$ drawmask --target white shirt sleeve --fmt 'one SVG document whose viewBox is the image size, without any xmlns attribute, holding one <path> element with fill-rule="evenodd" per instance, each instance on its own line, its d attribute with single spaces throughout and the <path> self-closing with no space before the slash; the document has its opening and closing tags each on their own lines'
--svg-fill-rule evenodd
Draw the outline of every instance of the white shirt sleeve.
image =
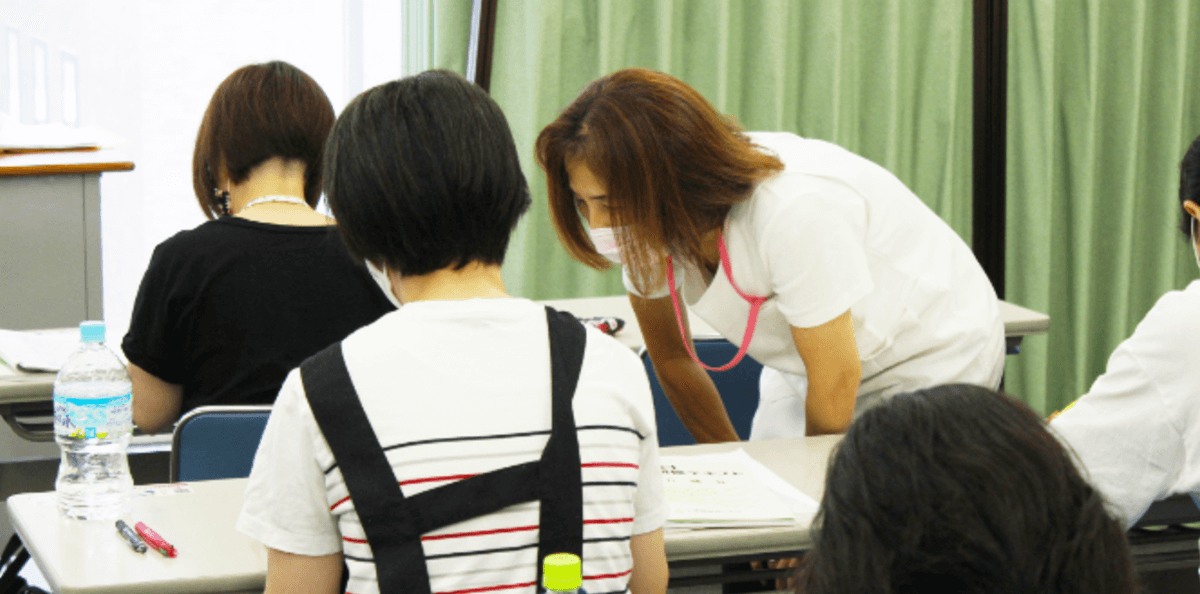
<svg viewBox="0 0 1200 594">
<path fill-rule="evenodd" d="M 852 305 L 870 293 L 874 288 L 863 237 L 854 229 L 843 204 L 851 201 L 834 199 L 832 193 L 850 191 L 832 184 L 826 184 L 818 191 L 809 191 L 797 196 L 763 196 L 771 203 L 770 215 L 760 227 L 758 240 L 770 275 L 770 280 L 780 311 L 792 326 L 802 328 L 819 326 L 848 311 Z M 775 192 L 774 188 L 760 188 L 759 193 Z"/>
<path fill-rule="evenodd" d="M 255 457 L 237 527 L 239 531 L 273 549 L 300 555 L 319 556 L 341 552 L 341 535 L 329 508 L 324 471 L 319 467 L 315 454 L 315 439 L 323 440 L 305 396 L 298 369 L 288 375 L 274 406 Z"/>
<path fill-rule="evenodd" d="M 1090 391 L 1051 423 L 1052 428 L 1078 456 L 1084 474 L 1103 495 L 1126 526 L 1132 526 L 1154 501 L 1166 497 L 1179 478 L 1186 456 L 1183 439 L 1174 418 L 1173 411 L 1155 383 L 1135 358 L 1129 354 L 1123 343 L 1110 358 L 1106 372 L 1097 379 Z"/>
<path fill-rule="evenodd" d="M 623 345 L 593 329 L 589 329 L 589 350 L 596 358 L 597 367 L 608 381 L 617 382 L 613 387 L 628 404 L 634 427 L 641 436 L 638 446 L 638 473 L 637 488 L 632 500 L 634 517 L 632 534 L 637 535 L 653 531 L 665 525 L 669 511 L 662 482 L 656 417 L 648 377 L 640 359 Z"/>
<path fill-rule="evenodd" d="M 639 460 L 639 474 L 638 485 L 634 500 L 634 520 L 632 532 L 635 535 L 653 531 L 665 525 L 669 509 L 665 497 L 662 481 L 658 439 L 656 432 L 645 435 L 641 442 L 641 450 Z"/>
</svg>

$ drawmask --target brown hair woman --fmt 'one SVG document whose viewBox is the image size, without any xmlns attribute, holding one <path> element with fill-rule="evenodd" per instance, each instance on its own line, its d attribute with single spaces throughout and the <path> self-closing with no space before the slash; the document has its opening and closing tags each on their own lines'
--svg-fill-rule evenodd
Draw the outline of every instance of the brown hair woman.
<svg viewBox="0 0 1200 594">
<path fill-rule="evenodd" d="M 313 210 L 321 195 L 321 165 L 325 141 L 335 120 L 330 100 L 311 77 L 290 64 L 278 61 L 246 66 L 232 73 L 216 90 L 202 120 L 193 156 L 193 186 L 202 211 L 210 220 L 191 230 L 181 231 L 156 247 L 138 291 L 128 332 L 122 344 L 133 383 L 133 419 L 143 432 L 154 433 L 168 427 L 190 409 L 207 404 L 272 404 L 288 371 L 312 354 L 395 308 L 362 266 L 349 256 L 330 219 Z"/>
<path fill-rule="evenodd" d="M 539 136 L 535 150 L 547 177 L 551 214 L 562 242 L 577 260 L 600 270 L 611 261 L 623 264 L 625 283 L 661 384 L 684 424 L 700 442 L 737 440 L 719 395 L 692 352 L 684 304 L 742 349 L 730 366 L 747 353 L 765 366 L 751 439 L 843 432 L 855 414 L 896 393 L 954 381 L 997 387 L 1003 367 L 1003 327 L 995 292 L 966 244 L 894 176 L 881 167 L 838 146 L 785 133 L 746 133 L 720 114 L 694 89 L 669 75 L 642 69 L 624 69 L 592 82 Z"/>
</svg>

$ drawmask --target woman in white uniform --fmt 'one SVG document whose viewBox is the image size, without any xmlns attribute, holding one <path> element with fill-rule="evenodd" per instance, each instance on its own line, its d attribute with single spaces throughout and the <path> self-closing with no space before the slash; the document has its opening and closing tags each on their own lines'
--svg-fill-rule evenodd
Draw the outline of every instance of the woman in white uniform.
<svg viewBox="0 0 1200 594">
<path fill-rule="evenodd" d="M 1101 491 L 1127 526 L 1132 526 L 1154 501 L 1176 494 L 1200 493 L 1200 410 L 1200 281 L 1192 281 L 1183 291 L 1171 291 L 1160 298 L 1128 339 L 1120 344 L 1109 359 L 1105 373 L 1098 377 L 1088 392 L 1054 419 L 1051 425 L 1077 453 L 1092 482 Z M 1200 260 L 1200 245 L 1195 241 L 1200 217 L 1200 137 L 1192 143 L 1181 164 L 1179 199 L 1182 209 L 1180 229 Z"/>
<path fill-rule="evenodd" d="M 561 240 L 576 259 L 599 270 L 622 262 L 626 286 L 663 390 L 697 442 L 729 441 L 738 439 L 716 389 L 693 353 L 683 302 L 724 336 L 764 366 L 759 405 L 750 437 L 754 439 L 843 432 L 855 414 L 892 395 L 951 381 L 997 387 L 1003 370 L 1003 326 L 994 289 L 965 243 L 893 175 L 881 167 L 835 145 L 786 133 L 743 133 L 686 84 L 665 74 L 628 68 L 594 81 L 537 139 L 537 157 L 547 175 L 551 213 Z"/>
</svg>

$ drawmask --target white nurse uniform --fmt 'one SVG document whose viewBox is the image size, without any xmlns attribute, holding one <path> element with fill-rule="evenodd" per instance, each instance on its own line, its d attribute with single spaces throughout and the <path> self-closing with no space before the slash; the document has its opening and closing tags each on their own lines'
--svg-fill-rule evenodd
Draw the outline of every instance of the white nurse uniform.
<svg viewBox="0 0 1200 594">
<path fill-rule="evenodd" d="M 863 371 L 855 414 L 897 393 L 953 381 L 998 387 L 1004 364 L 1004 334 L 998 299 L 988 279 L 964 241 L 889 171 L 836 145 L 787 133 L 749 133 L 750 139 L 761 149 L 780 157 L 786 168 L 758 185 L 749 199 L 731 208 L 723 230 L 734 281 L 745 294 L 769 297 L 762 306 L 748 354 L 764 365 L 760 401 L 751 439 L 798 436 L 805 433 L 803 398 L 807 391 L 806 371 L 792 338 L 791 327 L 814 328 L 850 310 Z M 677 282 L 691 310 L 729 340 L 740 345 L 750 309 L 720 270 L 712 277 L 690 265 L 677 263 Z M 666 283 L 647 298 L 667 297 Z M 625 286 L 632 294 L 640 295 L 626 273 Z"/>
</svg>

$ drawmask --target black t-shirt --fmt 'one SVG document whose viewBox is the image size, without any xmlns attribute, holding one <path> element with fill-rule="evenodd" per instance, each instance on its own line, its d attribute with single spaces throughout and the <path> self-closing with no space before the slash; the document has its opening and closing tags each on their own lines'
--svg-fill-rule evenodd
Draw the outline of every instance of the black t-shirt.
<svg viewBox="0 0 1200 594">
<path fill-rule="evenodd" d="M 224 217 L 181 232 L 157 246 L 139 288 L 128 332 L 121 345 L 129 361 L 162 380 L 183 386 L 182 412 L 208 404 L 273 404 L 287 373 L 308 357 L 395 308 L 362 265 L 351 259 L 334 227 L 287 226 Z"/>
</svg>

